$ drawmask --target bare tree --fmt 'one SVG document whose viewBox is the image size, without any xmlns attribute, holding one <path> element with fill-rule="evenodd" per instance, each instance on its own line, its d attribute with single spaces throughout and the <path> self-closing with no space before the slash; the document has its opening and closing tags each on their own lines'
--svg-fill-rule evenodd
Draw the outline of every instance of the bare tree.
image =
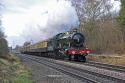
<svg viewBox="0 0 125 83">
<path fill-rule="evenodd" d="M 116 52 L 116 50 L 121 50 L 121 48 L 119 44 L 122 42 L 123 42 L 123 37 L 120 30 L 119 29 L 118 27 L 117 29 L 117 24 L 115 20 L 113 19 L 112 12 L 113 14 L 112 10 L 112 6 L 113 7 L 111 3 L 111 0 L 71 0 L 73 5 L 76 9 L 78 17 L 79 17 L 80 25 L 80 32 L 83 32 L 85 34 L 86 38 L 86 45 L 92 49 L 102 53 L 103 52 L 112 52 L 110 51 Z"/>
<path fill-rule="evenodd" d="M 111 19 L 111 12 L 112 4 L 109 2 L 112 0 L 72 0 L 73 6 L 75 6 L 77 13 L 77 14 L 79 18 L 80 23 L 83 24 L 90 22 L 101 21 L 108 20 L 106 19 Z"/>
</svg>

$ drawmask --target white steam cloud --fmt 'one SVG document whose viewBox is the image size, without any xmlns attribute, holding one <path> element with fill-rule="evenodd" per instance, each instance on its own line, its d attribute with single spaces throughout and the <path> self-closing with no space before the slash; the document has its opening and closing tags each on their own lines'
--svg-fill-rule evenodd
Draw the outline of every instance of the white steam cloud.
<svg viewBox="0 0 125 83">
<path fill-rule="evenodd" d="M 9 46 L 11 46 L 15 47 L 16 44 L 21 45 L 26 41 L 31 41 L 31 40 L 35 43 L 39 41 L 47 39 L 60 32 L 64 32 L 65 31 L 70 30 L 70 28 L 78 27 L 79 23 L 77 15 L 74 7 L 72 7 L 70 0 L 0 0 L 3 5 L 2 9 L 0 12 L 1 15 L 2 13 L 2 26 L 3 26 L 5 30 L 5 34 L 7 35 L 7 39 L 9 43 Z M 113 4 L 114 8 L 113 10 L 119 10 L 120 8 L 120 2 L 119 2 L 115 0 L 111 0 Z"/>
<path fill-rule="evenodd" d="M 34 7 L 36 8 L 31 9 L 31 11 L 35 9 L 39 8 L 39 9 L 37 12 L 33 12 L 37 14 L 32 14 L 30 12 L 31 18 L 34 15 L 35 15 L 33 19 L 29 19 L 31 20 L 27 25 L 26 23 L 26 27 L 23 31 L 23 35 L 27 41 L 31 41 L 36 42 L 47 39 L 57 34 L 58 33 L 70 30 L 71 28 L 78 27 L 79 23 L 77 15 L 74 7 L 72 7 L 70 2 L 68 1 L 55 1 L 55 2 L 47 4 L 44 8 L 44 12 L 43 9 L 40 10 L 40 6 Z"/>
<path fill-rule="evenodd" d="M 5 34 L 7 35 L 7 39 L 9 43 L 9 46 L 13 46 L 14 47 L 17 45 L 24 45 L 22 44 L 26 41 L 33 41 L 33 43 L 47 39 L 57 34 L 58 33 L 70 30 L 70 28 L 78 27 L 79 23 L 77 15 L 75 9 L 72 5 L 70 1 L 64 0 L 2 0 L 2 4 L 4 5 L 4 9 L 2 11 L 2 25 L 5 29 Z"/>
</svg>

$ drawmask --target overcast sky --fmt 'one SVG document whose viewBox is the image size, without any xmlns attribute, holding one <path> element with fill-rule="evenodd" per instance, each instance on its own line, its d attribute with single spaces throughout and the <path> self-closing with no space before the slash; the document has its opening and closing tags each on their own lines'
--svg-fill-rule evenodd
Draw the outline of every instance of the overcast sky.
<svg viewBox="0 0 125 83">
<path fill-rule="evenodd" d="M 3 0 L 3 4 L 5 5 L 5 9 L 3 11 L 3 15 L 2 22 L 3 26 L 5 29 L 5 34 L 7 35 L 7 39 L 9 42 L 9 46 L 13 45 L 13 46 L 17 44 L 22 45 L 24 41 L 28 40 L 32 40 L 35 42 L 46 39 L 48 36 L 52 36 L 54 32 L 55 33 L 62 29 L 63 32 L 66 28 L 67 30 L 67 25 L 69 25 L 69 27 L 75 27 L 79 24 L 77 15 L 75 10 L 74 7 L 72 7 L 70 2 L 68 1 L 61 0 L 58 2 L 57 2 L 58 0 Z M 115 9 L 119 9 L 119 5 L 119 4 L 121 4 L 116 1 L 115 3 L 114 0 L 112 0 L 115 6 L 114 10 Z M 63 29 L 60 27 L 64 27 L 65 25 L 65 28 Z"/>
</svg>

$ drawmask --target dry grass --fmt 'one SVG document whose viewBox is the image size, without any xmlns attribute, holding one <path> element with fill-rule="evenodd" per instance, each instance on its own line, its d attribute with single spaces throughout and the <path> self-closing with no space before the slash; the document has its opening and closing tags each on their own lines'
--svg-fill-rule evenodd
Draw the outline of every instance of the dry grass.
<svg viewBox="0 0 125 83">
<path fill-rule="evenodd" d="M 7 58 L 4 57 L 0 58 L 0 83 L 31 83 L 31 81 L 29 79 L 29 71 L 27 71 L 27 69 L 21 64 L 19 59 L 13 55 L 10 55 L 10 57 L 5 57 Z"/>
<path fill-rule="evenodd" d="M 91 55 L 86 58 L 89 60 L 96 61 L 104 63 L 116 65 L 125 66 L 125 55 Z"/>
</svg>

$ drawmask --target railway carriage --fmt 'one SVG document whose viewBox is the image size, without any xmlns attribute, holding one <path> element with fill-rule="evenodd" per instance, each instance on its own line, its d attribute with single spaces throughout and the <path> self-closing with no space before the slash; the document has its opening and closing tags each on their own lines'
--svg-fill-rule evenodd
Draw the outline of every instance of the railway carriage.
<svg viewBox="0 0 125 83">
<path fill-rule="evenodd" d="M 75 32 L 73 29 L 73 31 L 62 33 L 57 34 L 57 35 L 52 38 L 45 41 L 42 41 L 32 45 L 24 46 L 22 49 L 22 53 L 29 54 L 37 55 L 41 56 L 54 58 L 57 59 L 64 59 L 68 58 L 68 60 L 84 61 L 84 62 L 86 61 L 86 57 L 90 52 L 90 50 L 85 47 L 84 44 L 85 38 L 83 34 L 79 33 L 75 30 Z"/>
</svg>

